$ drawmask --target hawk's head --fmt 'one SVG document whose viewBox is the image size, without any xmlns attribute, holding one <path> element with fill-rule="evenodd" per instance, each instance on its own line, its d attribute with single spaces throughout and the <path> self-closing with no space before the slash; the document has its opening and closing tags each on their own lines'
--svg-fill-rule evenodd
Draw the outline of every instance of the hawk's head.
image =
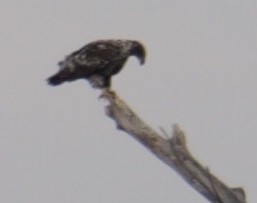
<svg viewBox="0 0 257 203">
<path fill-rule="evenodd" d="M 139 42 L 137 41 L 131 41 L 132 45 L 130 51 L 130 55 L 137 57 L 139 60 L 141 65 L 145 63 L 146 53 L 144 46 Z"/>
</svg>

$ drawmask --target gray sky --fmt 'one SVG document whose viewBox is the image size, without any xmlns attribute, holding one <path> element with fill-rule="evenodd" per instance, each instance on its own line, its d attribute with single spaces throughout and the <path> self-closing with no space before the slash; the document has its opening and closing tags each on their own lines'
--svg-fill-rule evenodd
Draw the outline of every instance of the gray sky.
<svg viewBox="0 0 257 203">
<path fill-rule="evenodd" d="M 144 43 L 148 51 L 147 64 L 140 68 L 135 58 L 130 59 L 121 73 L 113 79 L 113 87 L 147 123 L 156 129 L 162 125 L 168 132 L 172 123 L 178 123 L 187 134 L 188 145 L 193 154 L 216 175 L 231 187 L 242 186 L 246 190 L 249 202 L 256 200 L 256 192 L 257 150 L 256 145 L 257 121 L 257 12 L 257 2 L 253 0 L 212 0 L 166 0 L 160 1 L 82 0 L 45 1 L 33 0 L 1 0 L 0 5 L 1 74 L 0 89 L 1 96 L 0 105 L 1 136 L 0 147 L 0 203 L 24 203 L 35 202 L 39 203 L 122 202 L 126 203 L 137 202 L 194 202 L 203 203 L 207 201 L 192 189 L 176 174 L 128 135 L 115 129 L 114 123 L 104 115 L 104 102 L 98 100 L 99 91 L 93 90 L 86 81 L 79 81 L 56 87 L 49 87 L 44 80 L 58 70 L 56 63 L 66 55 L 92 40 L 110 38 L 120 38 L 137 39 Z"/>
</svg>

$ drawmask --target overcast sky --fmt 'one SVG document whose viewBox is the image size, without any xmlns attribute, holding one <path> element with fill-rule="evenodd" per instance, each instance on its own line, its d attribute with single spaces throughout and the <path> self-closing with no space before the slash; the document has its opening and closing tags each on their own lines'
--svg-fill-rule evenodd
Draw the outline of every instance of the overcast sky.
<svg viewBox="0 0 257 203">
<path fill-rule="evenodd" d="M 194 202 L 203 203 L 207 201 L 189 186 L 174 172 L 128 135 L 115 129 L 114 122 L 105 116 L 104 111 L 105 102 L 97 100 L 100 92 L 92 89 L 87 82 L 82 80 L 53 87 L 47 85 L 45 79 L 58 70 L 56 63 L 66 55 L 93 40 L 110 38 L 135 39 L 144 43 L 147 49 L 147 62 L 142 68 L 134 58 L 130 59 L 121 73 L 113 78 L 113 89 L 149 124 L 156 130 L 161 126 L 170 132 L 171 123 L 178 123 L 187 135 L 187 141 L 191 151 L 201 163 L 231 187 L 241 186 L 245 189 L 249 202 L 256 201 L 257 141 L 257 12 L 257 0 L 165 0 L 161 1 L 147 0 L 93 0 L 22 0 L 0 0 L 0 41 L 1 72 L 0 91 L 1 95 L 0 108 L 0 202 L 5 203 L 58 203 L 91 202 L 95 203 L 118 202 L 130 203 L 183 202 Z"/>
</svg>

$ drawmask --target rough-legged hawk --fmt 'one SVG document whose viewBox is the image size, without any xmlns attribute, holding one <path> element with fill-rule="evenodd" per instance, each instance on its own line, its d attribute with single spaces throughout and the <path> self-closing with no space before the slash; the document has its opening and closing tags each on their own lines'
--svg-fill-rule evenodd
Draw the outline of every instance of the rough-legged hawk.
<svg viewBox="0 0 257 203">
<path fill-rule="evenodd" d="M 100 41 L 95 41 L 88 44 L 83 47 L 67 56 L 64 60 L 59 62 L 60 70 L 54 75 L 47 79 L 49 84 L 54 85 L 59 85 L 67 81 L 73 81 L 79 79 L 88 79 L 92 86 L 98 88 L 109 88 L 111 84 L 111 76 L 115 75 L 121 70 L 129 56 L 134 56 L 138 58 L 140 62 L 140 64 L 144 64 L 145 60 L 145 51 L 144 47 L 140 42 L 131 40 L 98 40 Z"/>
</svg>

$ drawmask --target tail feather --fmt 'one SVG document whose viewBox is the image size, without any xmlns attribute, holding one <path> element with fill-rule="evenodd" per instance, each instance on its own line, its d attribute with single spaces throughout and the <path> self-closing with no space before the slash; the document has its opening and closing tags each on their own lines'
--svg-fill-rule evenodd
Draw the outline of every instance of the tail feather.
<svg viewBox="0 0 257 203">
<path fill-rule="evenodd" d="M 64 82 L 64 78 L 60 77 L 60 76 L 58 73 L 52 76 L 47 79 L 48 84 L 54 86 L 62 84 Z"/>
</svg>

